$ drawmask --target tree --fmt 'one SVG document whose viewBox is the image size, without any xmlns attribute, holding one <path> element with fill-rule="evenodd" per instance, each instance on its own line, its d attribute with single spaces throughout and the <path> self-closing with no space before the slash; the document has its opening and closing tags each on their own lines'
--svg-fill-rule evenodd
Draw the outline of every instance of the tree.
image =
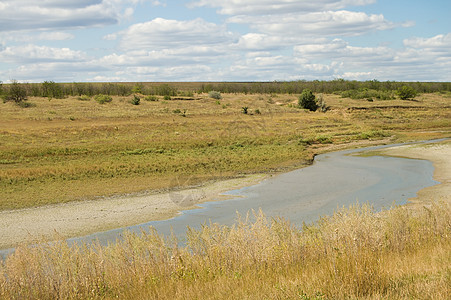
<svg viewBox="0 0 451 300">
<path fill-rule="evenodd" d="M 318 105 L 315 99 L 315 96 L 310 89 L 304 89 L 299 97 L 298 104 L 299 107 L 305 109 L 307 109 L 311 111 L 315 111 L 318 109 Z"/>
<path fill-rule="evenodd" d="M 416 90 L 409 86 L 405 85 L 403 86 L 397 90 L 397 93 L 400 99 L 402 100 L 413 99 L 417 94 Z"/>
<path fill-rule="evenodd" d="M 27 100 L 27 92 L 25 88 L 18 82 L 14 79 L 11 84 L 9 86 L 9 90 L 4 97 L 5 101 L 13 101 L 17 104 L 21 104 L 22 102 Z"/>
</svg>

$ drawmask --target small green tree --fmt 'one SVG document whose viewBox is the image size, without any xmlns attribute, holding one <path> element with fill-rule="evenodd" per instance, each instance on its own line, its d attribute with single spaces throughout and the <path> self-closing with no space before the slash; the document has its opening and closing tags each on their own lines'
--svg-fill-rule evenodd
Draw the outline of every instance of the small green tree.
<svg viewBox="0 0 451 300">
<path fill-rule="evenodd" d="M 57 83 L 53 81 L 44 81 L 41 86 L 42 86 L 42 96 L 44 97 L 48 97 L 49 99 L 54 98 L 63 98 L 64 96 L 64 92 L 61 86 Z"/>
<path fill-rule="evenodd" d="M 18 82 L 14 79 L 11 84 L 9 86 L 9 91 L 6 92 L 6 95 L 4 95 L 4 101 L 13 101 L 17 104 L 20 105 L 22 102 L 27 100 L 27 92 L 23 85 Z"/>
<path fill-rule="evenodd" d="M 315 111 L 318 109 L 318 105 L 315 99 L 315 96 L 310 89 L 304 89 L 299 97 L 298 104 L 299 107 L 305 109 L 307 109 L 311 111 Z"/>
<path fill-rule="evenodd" d="M 404 85 L 396 91 L 400 99 L 402 100 L 413 99 L 417 94 L 416 90 L 409 86 Z"/>
<path fill-rule="evenodd" d="M 133 92 L 131 93 L 143 94 L 143 85 L 140 83 L 136 83 L 138 84 L 135 84 L 131 91 Z"/>
<path fill-rule="evenodd" d="M 134 105 L 139 105 L 140 103 L 140 97 L 139 97 L 136 95 L 134 95 L 133 99 L 131 99 L 130 103 Z"/>
</svg>

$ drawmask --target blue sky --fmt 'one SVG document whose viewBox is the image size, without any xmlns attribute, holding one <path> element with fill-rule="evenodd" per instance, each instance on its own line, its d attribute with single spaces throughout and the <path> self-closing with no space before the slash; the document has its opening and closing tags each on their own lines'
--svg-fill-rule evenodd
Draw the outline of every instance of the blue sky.
<svg viewBox="0 0 451 300">
<path fill-rule="evenodd" d="M 73 1 L 51 0 L 0 0 L 0 81 L 42 82 L 49 79 L 57 82 L 116 81 L 238 81 L 330 80 L 338 78 L 353 80 L 438 81 L 451 81 L 451 0 L 307 0 L 224 0 L 83 0 Z"/>
</svg>

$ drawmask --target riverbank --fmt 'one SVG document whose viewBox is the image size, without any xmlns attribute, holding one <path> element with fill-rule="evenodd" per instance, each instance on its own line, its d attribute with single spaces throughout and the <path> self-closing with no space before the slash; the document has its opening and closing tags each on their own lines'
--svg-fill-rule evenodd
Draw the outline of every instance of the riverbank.
<svg viewBox="0 0 451 300">
<path fill-rule="evenodd" d="M 431 161 L 434 166 L 434 172 L 433 179 L 439 182 L 439 184 L 420 190 L 415 198 L 409 199 L 409 206 L 427 205 L 434 201 L 445 201 L 451 204 L 451 141 L 448 140 L 440 143 L 407 145 L 384 149 L 381 152 L 386 155 L 416 159 L 423 159 Z"/>
<path fill-rule="evenodd" d="M 34 208 L 0 212 L 0 249 L 17 246 L 22 243 L 31 243 L 45 239 L 53 239 L 57 237 L 66 238 L 85 235 L 101 231 L 144 223 L 153 220 L 160 220 L 172 218 L 182 210 L 194 208 L 196 204 L 208 201 L 226 199 L 221 193 L 258 183 L 269 175 L 265 174 L 255 174 L 243 177 L 209 183 L 195 188 L 180 190 L 174 190 L 170 192 L 122 197 L 100 199 L 89 201 L 68 203 Z M 415 199 L 410 199 L 411 204 L 424 204 L 434 200 L 440 200 L 451 201 L 451 161 L 447 158 L 451 156 L 451 141 L 441 143 L 420 145 L 409 145 L 385 149 L 382 153 L 388 155 L 431 160 L 435 165 L 434 179 L 442 183 L 422 190 Z"/>
<path fill-rule="evenodd" d="M 92 233 L 144 223 L 153 220 L 169 219 L 177 215 L 180 211 L 194 208 L 196 204 L 213 200 L 223 200 L 228 197 L 220 195 L 227 191 L 255 184 L 264 179 L 268 175 L 260 174 L 255 174 L 237 178 L 209 183 L 194 188 L 144 195 L 125 196 L 78 202 L 73 202 L 26 209 L 4 211 L 0 211 L 0 249 L 14 247 L 20 244 L 27 244 L 57 238 L 67 238 L 86 235 Z"/>
</svg>

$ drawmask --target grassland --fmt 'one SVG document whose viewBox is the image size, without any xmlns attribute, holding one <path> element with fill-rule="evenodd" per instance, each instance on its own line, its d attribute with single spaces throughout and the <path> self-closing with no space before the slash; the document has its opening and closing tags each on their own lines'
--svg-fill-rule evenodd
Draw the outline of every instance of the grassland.
<svg viewBox="0 0 451 300">
<path fill-rule="evenodd" d="M 0 210 L 32 207 L 119 194 L 173 188 L 181 183 L 185 185 L 239 176 L 243 174 L 275 172 L 309 164 L 314 154 L 358 145 L 451 137 L 451 108 L 448 94 L 423 94 L 410 101 L 350 99 L 331 94 L 322 95 L 330 108 L 326 113 L 304 111 L 296 107 L 297 96 L 286 94 L 238 94 L 223 94 L 220 100 L 210 99 L 207 94 L 180 95 L 180 100 L 171 100 L 145 101 L 143 95 L 140 105 L 130 105 L 131 96 L 114 96 L 111 103 L 100 104 L 87 97 L 50 98 L 30 97 L 30 107 L 22 108 L 11 102 L 0 104 Z M 269 220 L 259 213 L 249 218 L 243 216 L 232 228 L 211 224 L 199 231 L 189 230 L 187 247 L 178 247 L 175 238 L 159 236 L 155 231 L 141 235 L 127 234 L 122 242 L 105 247 L 100 245 L 68 247 L 64 241 L 34 246 L 18 246 L 16 252 L 0 263 L 0 299 L 335 299 L 447 299 L 451 291 L 451 208 L 447 201 L 412 207 L 398 207 L 380 214 L 365 206 L 344 209 L 315 223 L 296 228 L 285 220 Z M 242 114 L 242 107 L 248 107 L 249 114 Z"/>
<path fill-rule="evenodd" d="M 174 239 L 160 236 L 154 231 L 140 235 L 126 234 L 123 241 L 107 247 L 97 245 L 68 247 L 64 241 L 50 245 L 44 244 L 37 247 L 19 247 L 16 252 L 0 265 L 0 298 L 7 299 L 237 299 L 448 299 L 451 292 L 451 219 L 449 202 L 437 203 L 413 212 L 403 206 L 378 215 L 368 207 L 353 207 L 339 211 L 334 216 L 323 218 L 315 225 L 306 225 L 300 230 L 284 220 L 268 220 L 259 212 L 252 218 L 241 217 L 233 227 L 225 227 L 213 224 L 203 227 L 201 231 L 188 230 L 188 246 L 180 249 Z"/>
<path fill-rule="evenodd" d="M 221 100 L 210 99 L 207 94 L 194 94 L 193 97 L 178 97 L 191 100 L 165 100 L 160 95 L 157 101 L 145 101 L 143 96 L 140 105 L 130 105 L 131 96 L 114 96 L 111 103 L 101 104 L 72 97 L 62 99 L 35 97 L 30 98 L 31 107 L 22 108 L 10 102 L 1 104 L 0 135 L 0 210 L 32 207 L 112 195 L 153 190 L 169 189 L 181 183 L 187 185 L 251 173 L 276 171 L 308 164 L 314 154 L 340 147 L 350 147 L 352 143 L 388 139 L 395 141 L 428 139 L 450 136 L 451 120 L 450 98 L 445 94 L 422 94 L 413 101 L 390 100 L 378 101 L 355 100 L 334 95 L 322 95 L 331 109 L 325 113 L 303 111 L 296 107 L 297 96 L 286 94 L 223 94 Z M 249 107 L 249 114 L 242 114 L 242 107 Z"/>
</svg>

